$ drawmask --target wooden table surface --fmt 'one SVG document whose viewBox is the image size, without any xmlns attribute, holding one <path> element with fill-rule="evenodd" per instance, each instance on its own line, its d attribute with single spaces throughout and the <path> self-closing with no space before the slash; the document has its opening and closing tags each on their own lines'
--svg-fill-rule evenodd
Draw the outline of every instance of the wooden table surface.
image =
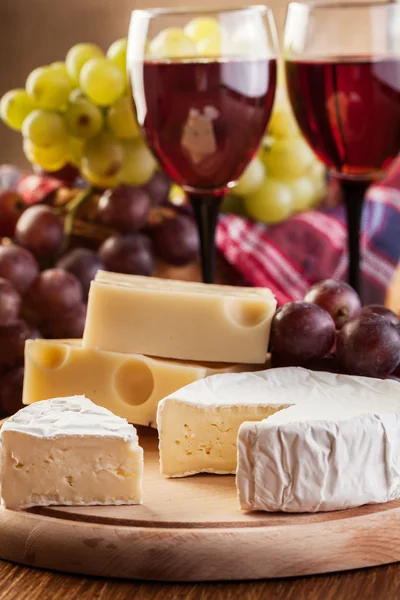
<svg viewBox="0 0 400 600">
<path fill-rule="evenodd" d="M 100 579 L 54 573 L 23 567 L 0 561 L 0 600 L 172 600 L 182 599 L 191 600 L 398 600 L 400 596 L 400 564 L 329 575 L 242 583 L 225 583 L 169 584 Z"/>
</svg>

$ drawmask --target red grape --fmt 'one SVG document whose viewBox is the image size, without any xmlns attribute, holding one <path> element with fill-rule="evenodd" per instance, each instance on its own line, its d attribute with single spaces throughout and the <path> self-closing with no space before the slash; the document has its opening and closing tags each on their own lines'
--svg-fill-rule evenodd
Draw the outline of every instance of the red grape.
<svg viewBox="0 0 400 600">
<path fill-rule="evenodd" d="M 78 177 L 79 173 L 78 168 L 71 164 L 67 164 L 59 170 L 49 172 L 39 167 L 35 167 L 35 172 L 58 180 L 68 187 L 73 187 Z"/>
<path fill-rule="evenodd" d="M 362 308 L 361 314 L 376 314 L 384 317 L 388 319 L 391 323 L 397 327 L 400 326 L 400 318 L 392 311 L 386 307 L 382 305 L 372 304 L 374 305 L 369 305 Z"/>
<path fill-rule="evenodd" d="M 72 338 L 81 338 L 83 334 L 86 316 L 86 304 L 81 303 L 66 313 L 50 321 L 50 330 L 52 337 L 57 338 L 69 339 Z"/>
<path fill-rule="evenodd" d="M 172 218 L 167 218 L 154 228 L 153 235 L 155 246 L 162 259 L 171 264 L 179 266 L 188 264 L 196 260 L 199 253 L 199 238 L 197 229 L 193 221 L 190 217 L 183 215 L 178 215 Z"/>
<path fill-rule="evenodd" d="M 130 274 L 145 275 L 151 275 L 155 266 L 151 240 L 146 236 L 142 234 L 133 234 L 127 235 L 115 234 L 104 241 L 99 250 L 99 255 L 107 269 L 111 271 Z"/>
<path fill-rule="evenodd" d="M 348 321 L 355 317 L 360 313 L 361 307 L 360 299 L 352 287 L 348 284 L 342 281 L 329 279 L 320 282 L 311 287 L 303 299 L 307 302 L 311 302 L 319 306 L 328 312 L 334 320 L 337 331 Z"/>
<path fill-rule="evenodd" d="M 273 351 L 280 355 L 283 360 L 291 361 L 293 365 L 303 365 L 310 360 L 322 358 L 331 350 L 335 340 L 335 325 L 331 315 L 315 304 L 304 302 L 292 302 L 284 305 L 277 311 L 272 322 L 271 333 L 271 344 Z"/>
<path fill-rule="evenodd" d="M 38 257 L 45 257 L 49 255 L 54 255 L 61 247 L 64 240 L 64 228 L 62 218 L 53 211 L 50 207 L 42 205 L 36 205 L 28 208 L 21 216 L 16 227 L 15 238 L 18 243 L 32 251 Z"/>
<path fill-rule="evenodd" d="M 10 281 L 21 295 L 25 294 L 37 277 L 39 273 L 39 267 L 37 262 L 32 253 L 25 249 L 14 244 L 10 244 L 0 246 L 0 276 Z"/>
<path fill-rule="evenodd" d="M 331 355 L 321 358 L 312 359 L 301 366 L 314 371 L 321 371 L 333 373 L 339 373 L 343 372 L 335 356 Z M 284 360 L 277 354 L 274 351 L 271 355 L 271 364 L 272 368 L 293 366 L 298 366 L 297 362 L 289 359 Z"/>
<path fill-rule="evenodd" d="M 105 268 L 102 262 L 95 252 L 86 248 L 75 248 L 66 254 L 56 263 L 56 267 L 72 273 L 80 282 L 82 286 L 84 298 L 87 298 L 91 281 L 93 280 L 98 270 Z"/>
<path fill-rule="evenodd" d="M 0 237 L 12 237 L 15 231 L 16 225 L 25 207 L 25 205 L 21 197 L 16 192 L 8 190 L 0 190 Z"/>
<path fill-rule="evenodd" d="M 0 363 L 6 365 L 13 366 L 17 364 L 22 364 L 24 355 L 25 340 L 30 339 L 35 339 L 41 337 L 39 332 L 24 321 L 21 320 L 15 325 L 0 328 Z"/>
<path fill-rule="evenodd" d="M 171 184 L 170 180 L 166 174 L 161 171 L 157 171 L 150 181 L 143 187 L 148 193 L 154 206 L 162 204 L 168 201 Z"/>
<path fill-rule="evenodd" d="M 150 196 L 146 190 L 137 187 L 127 186 L 120 186 L 118 188 L 106 191 L 100 198 L 97 209 L 97 214 L 99 221 L 108 226 L 113 227 L 123 232 L 130 233 L 137 231 L 146 224 L 151 206 L 151 201 Z"/>
<path fill-rule="evenodd" d="M 4 327 L 16 324 L 17 323 L 21 307 L 21 298 L 20 296 L 12 284 L 7 279 L 0 278 L 0 327 Z"/>
<path fill-rule="evenodd" d="M 400 382 L 400 362 L 398 366 L 395 370 L 394 370 L 390 376 L 391 379 L 394 379 Z"/>
<path fill-rule="evenodd" d="M 337 338 L 336 352 L 338 360 L 343 367 L 349 374 L 382 378 L 386 377 L 394 371 L 400 362 L 400 331 L 385 317 L 374 314 L 364 314 L 344 325 Z"/>
<path fill-rule="evenodd" d="M 19 410 L 23 408 L 22 400 L 22 396 L 24 373 L 24 367 L 20 366 L 11 370 L 1 379 L 0 386 L 0 412 L 7 417 L 12 415 Z"/>
<path fill-rule="evenodd" d="M 42 271 L 31 288 L 29 296 L 29 300 L 32 306 L 46 319 L 49 315 L 57 316 L 72 309 L 81 303 L 83 298 L 82 287 L 79 281 L 73 274 L 58 268 Z"/>
</svg>

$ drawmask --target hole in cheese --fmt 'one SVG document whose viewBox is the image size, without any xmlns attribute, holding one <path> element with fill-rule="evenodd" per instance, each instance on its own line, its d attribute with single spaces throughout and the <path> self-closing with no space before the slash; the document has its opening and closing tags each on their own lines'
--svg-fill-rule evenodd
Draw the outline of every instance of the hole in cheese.
<svg viewBox="0 0 400 600">
<path fill-rule="evenodd" d="M 119 368 L 115 374 L 114 379 L 114 387 L 119 398 L 128 405 L 140 405 L 146 402 L 150 398 L 153 393 L 154 387 L 154 380 L 152 372 L 148 365 L 138 358 L 126 360 Z"/>
<path fill-rule="evenodd" d="M 40 368 L 44 369 L 55 370 L 60 368 L 66 360 L 70 350 L 66 347 L 57 346 L 47 343 L 41 344 L 38 339 L 35 345 L 32 345 L 28 350 L 30 357 Z"/>
<path fill-rule="evenodd" d="M 244 303 L 240 299 L 232 298 L 226 298 L 224 301 L 224 311 L 230 320 L 240 327 L 251 328 L 256 327 L 263 323 L 271 312 L 266 308 L 265 304 L 257 300 L 251 300 Z"/>
</svg>

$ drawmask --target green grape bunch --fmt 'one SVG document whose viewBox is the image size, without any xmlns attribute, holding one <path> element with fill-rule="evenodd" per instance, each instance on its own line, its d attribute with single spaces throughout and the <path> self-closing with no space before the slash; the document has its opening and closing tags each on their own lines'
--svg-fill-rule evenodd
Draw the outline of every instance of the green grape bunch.
<svg viewBox="0 0 400 600">
<path fill-rule="evenodd" d="M 224 203 L 222 209 L 227 212 L 234 212 L 271 225 L 282 222 L 292 214 L 312 209 L 318 206 L 326 192 L 325 168 L 315 155 L 301 134 L 296 122 L 287 97 L 283 79 L 283 74 L 280 70 L 278 81 L 279 83 L 272 115 L 262 145 L 257 154 L 248 166 Z"/>
<path fill-rule="evenodd" d="M 126 66 L 127 40 L 119 39 L 112 44 L 106 53 L 97 45 L 90 43 L 78 43 L 69 50 L 64 61 L 37 68 L 28 76 L 25 87 L 7 92 L 0 101 L 0 117 L 9 127 L 22 133 L 24 154 L 31 163 L 47 172 L 56 172 L 72 164 L 92 187 L 103 189 L 147 185 L 157 172 L 157 163 L 142 138 L 136 118 L 129 87 Z M 222 211 L 237 213 L 268 224 L 278 224 L 293 213 L 311 209 L 318 205 L 326 191 L 325 170 L 302 136 L 294 118 L 285 87 L 282 67 L 279 72 L 277 93 L 270 122 L 260 149 L 224 202 Z M 170 58 L 177 59 L 187 56 L 197 56 L 207 60 L 219 60 L 222 55 L 251 52 L 251 48 L 244 48 L 240 34 L 232 37 L 216 19 L 209 17 L 197 17 L 188 22 L 184 29 L 170 27 L 160 32 L 148 43 L 147 52 L 150 59 Z"/>
<path fill-rule="evenodd" d="M 22 146 L 24 154 L 31 164 L 48 172 L 56 172 L 69 165 L 76 167 L 91 186 L 98 188 L 114 188 L 126 184 L 137 186 L 146 185 L 156 173 L 157 164 L 141 137 L 130 95 L 126 67 L 126 39 L 119 39 L 113 43 L 105 54 L 99 46 L 89 43 L 78 43 L 69 50 L 64 61 L 37 68 L 29 74 L 24 87 L 7 92 L 0 101 L 0 117 L 6 125 L 22 134 Z"/>
</svg>

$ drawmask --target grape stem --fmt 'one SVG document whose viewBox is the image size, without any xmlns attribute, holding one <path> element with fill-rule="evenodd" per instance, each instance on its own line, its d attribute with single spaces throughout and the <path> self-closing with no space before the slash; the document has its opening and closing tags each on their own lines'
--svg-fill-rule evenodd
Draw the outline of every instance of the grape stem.
<svg viewBox="0 0 400 600">
<path fill-rule="evenodd" d="M 93 188 L 89 188 L 80 192 L 67 204 L 66 211 L 66 216 L 64 222 L 64 227 L 65 239 L 63 244 L 58 255 L 62 255 L 66 250 L 68 246 L 73 226 L 74 221 L 79 208 L 93 196 L 94 192 Z"/>
</svg>

